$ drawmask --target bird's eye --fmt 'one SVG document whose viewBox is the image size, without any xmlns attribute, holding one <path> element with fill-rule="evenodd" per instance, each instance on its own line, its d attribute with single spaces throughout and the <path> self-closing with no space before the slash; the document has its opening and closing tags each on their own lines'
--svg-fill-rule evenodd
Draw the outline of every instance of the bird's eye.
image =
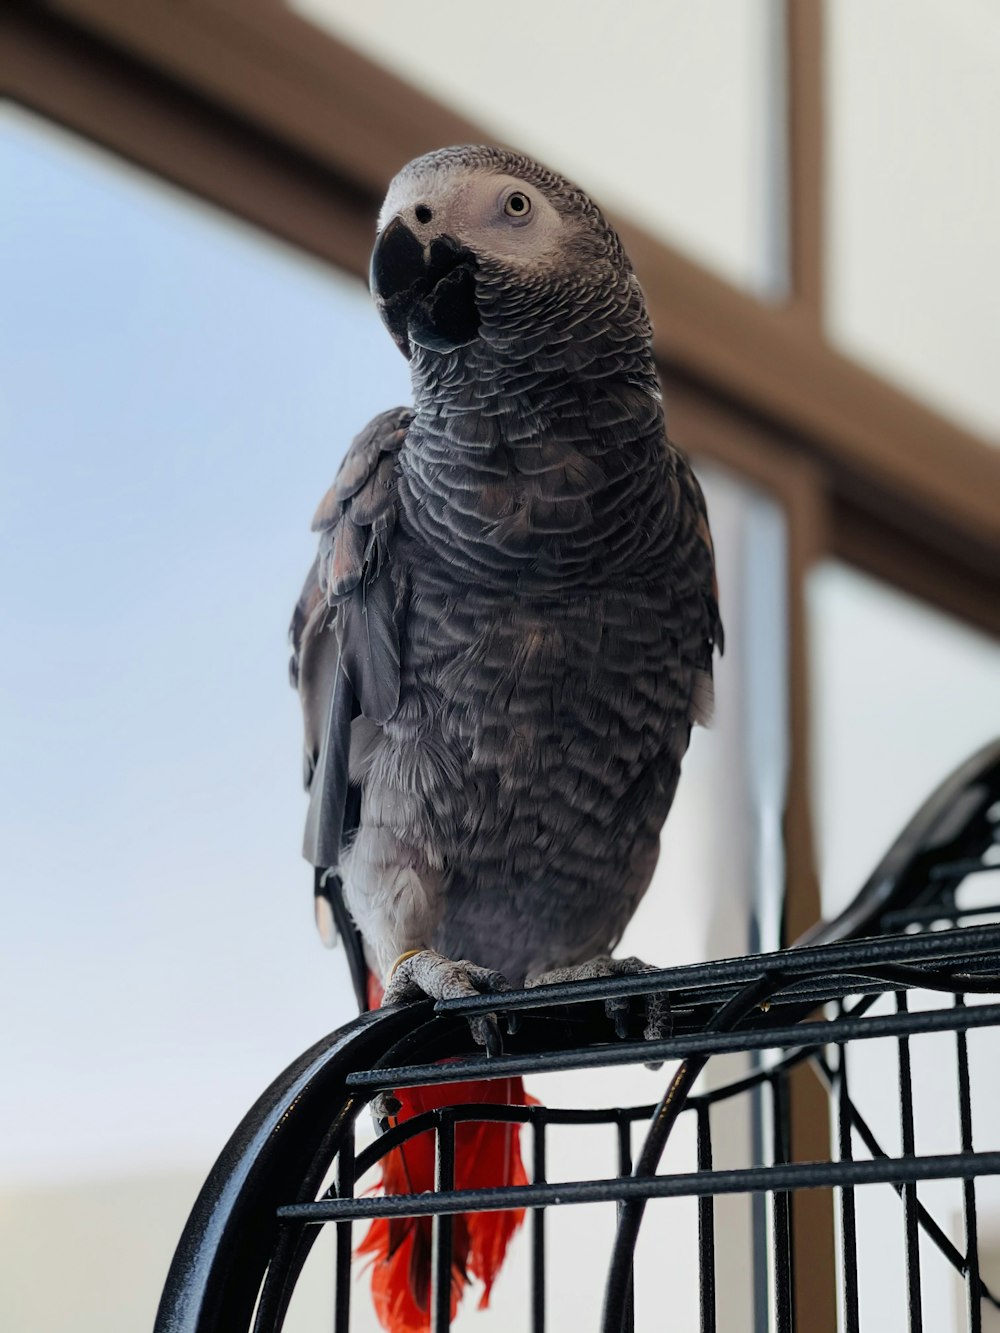
<svg viewBox="0 0 1000 1333">
<path fill-rule="evenodd" d="M 525 218 L 531 210 L 531 202 L 527 195 L 521 192 L 515 191 L 508 196 L 504 204 L 504 211 L 508 216 L 516 218 Z"/>
</svg>

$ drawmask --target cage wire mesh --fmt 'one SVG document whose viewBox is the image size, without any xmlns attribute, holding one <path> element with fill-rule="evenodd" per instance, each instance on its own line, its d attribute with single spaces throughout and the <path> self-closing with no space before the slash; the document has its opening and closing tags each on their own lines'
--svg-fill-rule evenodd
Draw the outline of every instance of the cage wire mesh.
<svg viewBox="0 0 1000 1333">
<path fill-rule="evenodd" d="M 402 1215 L 432 1218 L 432 1271 L 428 1315 L 434 1333 L 451 1327 L 452 1216 L 514 1207 L 529 1210 L 518 1327 L 538 1333 L 564 1328 L 549 1242 L 553 1212 L 575 1205 L 611 1205 L 617 1218 L 609 1244 L 591 1243 L 581 1255 L 589 1272 L 601 1265 L 604 1291 L 585 1327 L 620 1333 L 636 1328 L 635 1283 L 652 1283 L 665 1298 L 687 1282 L 694 1286 L 692 1327 L 734 1333 L 735 1322 L 720 1315 L 733 1250 L 720 1232 L 719 1211 L 728 1195 L 744 1198 L 752 1212 L 746 1330 L 788 1333 L 797 1327 L 792 1217 L 801 1191 L 834 1192 L 840 1327 L 847 1332 L 1000 1328 L 1000 1283 L 985 1273 L 981 1250 L 983 1200 L 1000 1219 L 1000 1138 L 995 1111 L 1000 1073 L 1000 907 L 1000 743 L 973 755 L 920 809 L 846 911 L 782 952 L 504 994 L 500 1011 L 508 1030 L 502 1055 L 488 1059 L 469 1039 L 467 1016 L 497 1008 L 497 996 L 419 1004 L 365 1015 L 311 1048 L 270 1086 L 239 1127 L 203 1187 L 177 1249 L 160 1305 L 155 1333 L 277 1333 L 308 1256 L 323 1227 L 336 1230 L 333 1327 L 345 1333 L 368 1294 L 356 1281 L 359 1222 Z M 460 1105 L 427 1112 L 360 1143 L 359 1119 L 377 1092 L 446 1082 L 644 1065 L 663 1061 L 665 1089 L 657 1105 L 591 1107 Z M 502 1189 L 454 1189 L 455 1127 L 486 1119 L 523 1125 L 530 1184 Z M 832 1130 L 828 1160 L 792 1161 L 789 1079 L 807 1064 L 829 1092 Z M 436 1182 L 431 1193 L 387 1197 L 365 1194 L 383 1155 L 421 1133 L 435 1136 Z M 647 1211 L 683 1205 L 693 1226 L 691 1266 L 658 1252 L 651 1273 L 636 1269 L 636 1246 Z M 605 1137 L 614 1172 L 591 1178 L 558 1179 L 547 1169 L 562 1136 L 584 1125 Z M 716 1153 L 718 1117 L 739 1104 L 754 1130 L 746 1163 L 720 1166 Z M 643 1006 L 651 996 L 669 1005 L 670 1034 L 656 1042 L 641 1040 Z M 617 1039 L 603 1007 L 612 996 L 630 1000 L 629 1032 Z M 701 1078 L 710 1063 L 741 1055 L 745 1071 L 722 1081 Z M 682 1171 L 665 1152 L 679 1133 L 694 1143 L 694 1161 Z"/>
</svg>

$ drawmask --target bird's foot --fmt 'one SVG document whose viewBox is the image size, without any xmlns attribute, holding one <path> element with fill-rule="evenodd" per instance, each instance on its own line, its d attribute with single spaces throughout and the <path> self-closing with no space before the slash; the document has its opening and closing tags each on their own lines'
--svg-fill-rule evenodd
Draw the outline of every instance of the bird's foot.
<svg viewBox="0 0 1000 1333">
<path fill-rule="evenodd" d="M 376 1129 L 383 1132 L 395 1125 L 397 1116 L 402 1108 L 402 1103 L 393 1091 L 384 1090 L 377 1093 L 370 1103 L 370 1110 Z"/>
<path fill-rule="evenodd" d="M 526 987 L 638 974 L 656 969 L 635 957 L 618 959 L 603 954 L 582 964 L 554 969 L 528 978 L 525 983 Z M 645 997 L 645 1015 L 644 1036 L 646 1040 L 660 1040 L 669 1036 L 671 1028 L 669 998 L 664 994 L 650 994 Z M 605 1000 L 605 1010 L 619 1038 L 628 1036 L 628 1021 L 632 1000 L 630 996 L 615 996 Z"/>
<path fill-rule="evenodd" d="M 467 960 L 453 961 L 429 948 L 403 956 L 394 967 L 386 984 L 382 1002 L 384 1006 L 426 997 L 442 1000 L 485 994 L 498 994 L 511 988 L 502 973 L 477 965 Z M 496 1014 L 473 1015 L 469 1020 L 470 1031 L 477 1044 L 485 1047 L 489 1055 L 498 1055 L 502 1049 Z"/>
</svg>

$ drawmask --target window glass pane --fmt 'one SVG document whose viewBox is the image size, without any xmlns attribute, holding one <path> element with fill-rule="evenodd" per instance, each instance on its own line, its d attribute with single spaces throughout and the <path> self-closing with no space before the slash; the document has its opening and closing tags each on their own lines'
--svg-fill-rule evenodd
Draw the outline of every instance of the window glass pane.
<svg viewBox="0 0 1000 1333">
<path fill-rule="evenodd" d="M 1000 735 L 1000 644 L 873 579 L 835 562 L 820 565 L 808 582 L 808 599 L 811 633 L 814 794 L 824 916 L 832 916 L 850 901 L 917 807 L 952 770 L 979 747 Z"/>
<path fill-rule="evenodd" d="M 210 1161 L 253 1098 L 292 1055 L 353 1010 L 344 968 L 315 946 L 309 870 L 297 858 L 303 812 L 297 700 L 285 685 L 289 612 L 315 548 L 309 521 L 350 437 L 377 409 L 409 397 L 408 372 L 358 285 L 24 114 L 8 111 L 3 120 L 0 217 L 2 416 L 3 735 L 0 841 L 4 848 L 4 988 L 19 1017 L 4 1063 L 19 1087 L 16 1118 L 0 1135 L 0 1173 L 32 1179 L 169 1162 Z M 189 1095 L 206 1078 L 214 1090 L 209 1099 Z"/>
<path fill-rule="evenodd" d="M 960 762 L 1000 734 L 1000 644 L 854 570 L 831 562 L 818 568 L 807 585 L 811 627 L 814 794 L 824 915 L 830 917 L 847 905 L 919 805 Z M 857 1191 L 857 1222 L 862 1320 L 875 1329 L 897 1328 L 907 1281 L 900 1202 L 889 1189 Z M 954 1151 L 958 1133 L 958 1103 L 954 1080 L 954 1042 L 944 1035 L 911 1042 L 917 1152 L 930 1155 Z M 892 1040 L 854 1042 L 850 1059 L 851 1094 L 878 1141 L 892 1154 L 900 1152 L 900 1104 L 889 1088 L 898 1055 Z M 939 1330 L 967 1329 L 965 1286 L 931 1246 L 921 1246 L 924 1328 Z M 995 1031 L 970 1032 L 973 1125 L 977 1150 L 995 1147 L 998 1096 Z M 960 1248 L 964 1245 L 960 1190 L 953 1180 L 923 1182 L 920 1202 Z M 986 1271 L 1000 1211 L 997 1183 L 988 1178 L 976 1182 L 977 1207 Z M 916 992 L 910 1006 L 937 1009 L 945 999 Z M 997 894 L 985 882 L 975 890 L 994 903 Z M 990 1327 L 985 1302 L 983 1329 Z M 877 1252 L 878 1264 L 864 1261 Z"/>
<path fill-rule="evenodd" d="M 598 0 L 584 0 L 572 8 L 511 0 L 499 10 L 452 0 L 438 0 L 431 12 L 401 0 L 292 0 L 293 7 L 498 137 L 542 158 L 586 186 L 601 200 L 732 281 L 766 296 L 780 293 L 785 283 L 784 242 L 783 7 L 779 0 L 748 0 L 732 6 L 690 4 L 687 0 L 644 0 L 624 13 Z"/>
<path fill-rule="evenodd" d="M 1000 6 L 988 0 L 949 4 L 936 0 L 837 0 L 826 5 L 828 299 L 827 328 L 836 345 L 907 391 L 989 439 L 1000 440 L 1000 158 L 995 145 L 1000 113 Z"/>
</svg>

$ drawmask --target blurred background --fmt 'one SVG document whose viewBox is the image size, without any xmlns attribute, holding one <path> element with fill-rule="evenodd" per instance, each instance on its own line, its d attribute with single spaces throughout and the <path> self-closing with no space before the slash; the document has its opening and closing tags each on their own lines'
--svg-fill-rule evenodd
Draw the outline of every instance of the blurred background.
<svg viewBox="0 0 1000 1333">
<path fill-rule="evenodd" d="M 175 1242 L 203 1176 L 244 1111 L 284 1064 L 354 1012 L 343 955 L 322 952 L 311 924 L 311 876 L 299 855 L 302 815 L 298 705 L 285 683 L 285 628 L 313 549 L 308 522 L 353 434 L 377 411 L 409 398 L 407 368 L 371 308 L 363 280 L 379 200 L 392 173 L 422 150 L 465 140 L 512 143 L 579 181 L 616 217 L 650 299 L 672 436 L 692 454 L 709 498 L 727 631 L 716 728 L 695 736 L 654 883 L 622 947 L 666 965 L 778 946 L 848 901 L 916 805 L 964 757 L 1000 731 L 1000 11 L 992 0 L 722 0 L 563 5 L 384 0 L 69 0 L 8 6 L 0 25 L 0 401 L 2 589 L 2 768 L 4 1096 L 0 1105 L 0 1326 L 14 1333 L 148 1328 Z M 754 1328 L 745 1279 L 753 1219 L 734 1200 L 717 1242 L 730 1271 L 728 1333 Z M 564 1098 L 655 1098 L 661 1075 L 564 1075 Z M 821 1156 L 829 1134 L 825 1104 L 801 1086 L 800 1156 Z M 827 1264 L 830 1221 L 821 1207 L 797 1220 L 797 1256 Z M 695 1214 L 679 1203 L 648 1243 L 684 1262 Z M 320 1271 L 295 1314 L 301 1328 L 322 1327 L 330 1295 Z M 752 1126 L 734 1122 L 719 1151 L 736 1165 L 753 1157 Z M 577 1261 L 572 1294 L 582 1328 L 599 1288 Z M 570 1259 L 584 1234 L 569 1217 L 552 1242 Z M 934 1330 L 953 1328 L 955 1294 L 941 1286 Z M 493 1311 L 458 1326 L 505 1328 L 503 1281 Z M 887 1253 L 879 1282 L 901 1284 L 902 1257 Z M 1000 1250 L 1000 1209 L 982 1225 Z M 898 1328 L 888 1293 L 880 1333 Z M 880 1237 L 861 1217 L 861 1245 Z"/>
</svg>

